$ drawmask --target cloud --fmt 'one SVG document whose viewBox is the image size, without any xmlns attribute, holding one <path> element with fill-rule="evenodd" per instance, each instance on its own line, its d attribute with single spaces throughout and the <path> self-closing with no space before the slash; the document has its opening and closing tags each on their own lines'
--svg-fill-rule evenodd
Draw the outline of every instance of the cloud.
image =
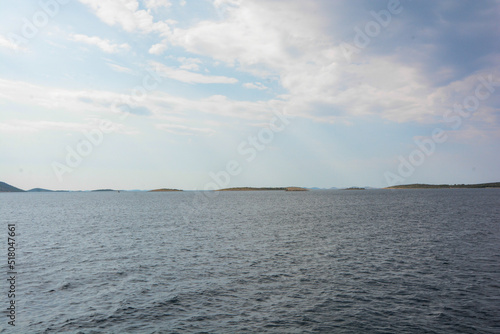
<svg viewBox="0 0 500 334">
<path fill-rule="evenodd" d="M 184 29 L 175 29 L 170 38 L 171 43 L 184 47 L 187 51 L 208 56 L 232 65 L 236 63 L 240 64 L 241 68 L 248 70 L 251 66 L 263 65 L 277 70 L 284 64 L 306 52 L 312 53 L 318 49 L 317 44 L 321 34 L 317 27 L 316 18 L 311 14 L 307 4 L 295 1 L 256 1 L 231 1 L 227 7 L 227 1 L 215 4 L 218 10 L 223 10 L 226 18 L 225 20 L 212 21 L 203 21 L 191 27 Z M 280 12 L 279 19 L 275 15 Z M 313 46 L 313 50 L 307 49 Z"/>
<path fill-rule="evenodd" d="M 157 55 L 161 55 L 168 47 L 165 41 L 161 43 L 154 44 L 153 47 L 152 45 L 148 52 L 151 54 Z"/>
<path fill-rule="evenodd" d="M 207 98 L 195 100 L 184 98 L 163 93 L 157 93 L 149 97 L 148 103 L 151 103 L 150 109 L 158 119 L 163 119 L 172 115 L 180 115 L 197 113 L 201 119 L 214 119 L 215 117 L 229 119 L 242 119 L 251 123 L 268 121 L 273 117 L 275 112 L 282 112 L 287 105 L 287 102 L 278 99 L 274 99 L 266 101 L 239 101 L 230 99 L 222 95 L 214 95 Z"/>
<path fill-rule="evenodd" d="M 340 47 L 341 43 L 354 37 L 356 25 L 363 28 L 366 23 L 375 20 L 369 11 L 387 10 L 387 1 L 363 1 L 365 10 L 359 10 L 359 6 L 347 2 L 341 3 L 325 1 L 307 2 L 295 0 L 256 1 L 223 0 L 213 3 L 224 14 L 221 20 L 202 21 L 183 29 L 175 29 L 169 37 L 169 42 L 192 53 L 212 58 L 236 69 L 263 78 L 278 77 L 283 88 L 287 91 L 286 108 L 292 113 L 324 122 L 334 122 L 344 119 L 375 116 L 394 122 L 435 122 L 454 101 L 449 98 L 443 103 L 433 98 L 439 90 L 467 80 L 470 75 L 490 72 L 499 66 L 500 44 L 491 43 L 499 33 L 493 13 L 500 12 L 498 2 L 487 1 L 487 10 L 470 2 L 458 4 L 452 1 L 436 3 L 425 2 L 403 4 L 403 13 L 393 17 L 391 23 L 364 48 L 355 62 L 349 63 L 345 58 Z M 462 43 L 453 36 L 457 32 L 472 50 L 456 50 Z M 255 89 L 260 86 L 255 83 L 245 83 L 243 87 Z M 473 42 L 481 34 L 481 43 Z M 463 21 L 468 29 L 461 29 Z M 441 11 L 446 6 L 450 12 Z"/>
<path fill-rule="evenodd" d="M 136 1 L 98 3 L 88 0 L 84 0 L 104 22 L 122 27 L 127 31 L 152 32 L 160 34 L 159 42 L 149 49 L 149 53 L 160 55 L 170 44 L 205 59 L 211 58 L 235 71 L 234 77 L 201 74 L 193 72 L 200 69 L 201 59 L 187 56 L 176 58 L 180 63 L 178 69 L 153 62 L 162 76 L 187 83 L 237 83 L 238 74 L 245 72 L 243 87 L 250 89 L 266 89 L 259 80 L 272 78 L 281 84 L 286 93 L 266 101 L 234 101 L 222 95 L 196 100 L 173 96 L 159 92 L 151 92 L 141 104 L 155 117 L 170 112 L 181 113 L 191 110 L 213 115 L 246 119 L 250 122 L 263 119 L 273 111 L 285 109 L 295 114 L 321 122 L 335 122 L 374 117 L 393 122 L 436 122 L 451 105 L 475 88 L 468 83 L 476 75 L 487 73 L 498 66 L 499 58 L 496 44 L 484 42 L 498 32 L 486 9 L 482 11 L 479 6 L 470 9 L 473 18 L 463 17 L 468 6 L 446 2 L 454 14 L 439 14 L 439 5 L 424 2 L 415 7 L 414 11 L 409 7 L 362 51 L 357 61 L 348 64 L 340 49 L 341 40 L 353 37 L 356 24 L 361 27 L 373 18 L 369 11 L 386 9 L 386 1 L 363 2 L 365 11 L 351 4 L 325 1 L 307 2 L 294 0 L 286 1 L 219 1 L 217 9 L 225 15 L 214 21 L 198 21 L 168 34 L 149 12 L 142 14 Z M 467 50 L 467 58 L 458 51 L 459 41 L 454 41 L 455 49 L 447 41 L 455 30 L 474 50 Z M 89 107 L 99 109 L 109 103 L 110 92 L 102 92 L 90 97 Z M 121 7 L 129 13 L 120 17 L 106 11 L 113 6 Z M 489 46 L 475 45 L 472 40 L 482 33 L 487 34 L 479 39 Z M 493 100 L 488 100 L 483 107 L 492 110 Z M 37 97 L 46 104 L 57 103 L 47 98 Z M 137 20 L 141 14 L 147 19 L 140 25 Z M 160 106 L 167 103 L 172 108 L 166 111 Z M 488 2 L 487 10 L 499 10 Z M 493 112 L 489 112 L 488 117 L 497 122 Z M 462 19 L 467 29 L 459 28 Z M 247 72 L 257 77 L 248 80 Z M 475 119 L 487 116 L 479 113 Z M 474 32 L 469 37 L 467 28 Z M 458 55 L 454 59 L 451 50 Z M 109 47 L 116 46 L 108 41 Z M 467 68 L 463 74 L 461 68 Z"/>
<path fill-rule="evenodd" d="M 380 29 L 380 33 L 368 38 L 369 44 L 362 49 L 357 58 L 358 62 L 365 62 L 377 57 L 391 57 L 393 62 L 402 63 L 408 66 L 418 68 L 421 73 L 428 77 L 428 85 L 441 86 L 463 78 L 473 72 L 492 66 L 499 61 L 497 56 L 500 51 L 500 44 L 490 42 L 499 38 L 500 29 L 497 23 L 500 7 L 498 1 L 486 0 L 479 5 L 476 1 L 436 1 L 415 2 L 411 1 L 401 1 L 401 13 L 392 16 L 387 26 Z M 323 5 L 323 10 L 330 18 L 324 28 L 337 44 L 342 40 L 352 43 L 358 33 L 354 29 L 365 30 L 369 22 L 378 23 L 372 13 L 378 13 L 387 9 L 389 1 L 360 0 L 357 4 L 338 1 Z"/>
<path fill-rule="evenodd" d="M 20 46 L 13 42 L 8 39 L 2 35 L 0 33 L 0 47 L 1 47 L 17 51 L 22 49 Z"/>
<path fill-rule="evenodd" d="M 0 129 L 2 132 L 15 133 L 34 133 L 42 131 L 54 131 L 75 132 L 90 131 L 99 127 L 103 119 L 92 118 L 88 118 L 86 122 L 65 122 L 61 121 L 39 120 L 32 121 L 22 120 L 9 120 L 0 124 Z M 137 134 L 137 131 L 131 129 L 120 123 L 113 122 L 106 119 L 106 123 L 109 128 L 112 128 L 114 133 L 126 134 L 130 135 Z"/>
<path fill-rule="evenodd" d="M 103 90 L 75 90 L 36 85 L 20 81 L 15 81 L 0 79 L 0 98 L 5 102 L 13 102 L 24 106 L 37 107 L 49 110 L 67 111 L 78 117 L 84 117 L 89 114 L 100 115 L 104 117 L 117 118 L 129 113 L 139 116 L 148 116 L 155 119 L 164 119 L 173 115 L 182 115 L 195 112 L 203 119 L 210 120 L 212 116 L 236 119 L 244 119 L 251 122 L 258 121 L 264 121 L 273 116 L 273 112 L 283 110 L 285 102 L 280 100 L 260 101 L 253 102 L 232 100 L 223 95 L 216 95 L 201 99 L 193 99 L 181 97 L 158 91 L 150 92 L 139 101 L 126 94 L 122 94 Z"/>
<path fill-rule="evenodd" d="M 151 115 L 151 110 L 150 112 L 149 108 L 142 106 L 139 105 L 132 107 L 125 105 L 119 105 L 118 108 L 119 108 L 121 112 L 128 113 L 136 115 L 144 116 L 148 116 Z"/>
<path fill-rule="evenodd" d="M 168 132 L 173 134 L 180 135 L 211 135 L 215 133 L 216 132 L 212 129 L 208 128 L 199 128 L 181 125 L 171 124 L 159 124 L 155 125 L 155 127 L 160 130 Z"/>
<path fill-rule="evenodd" d="M 139 10 L 139 2 L 136 0 L 108 0 L 104 1 L 98 0 L 78 0 L 82 3 L 90 7 L 97 16 L 105 23 L 111 26 L 118 25 L 122 27 L 125 31 L 132 32 L 138 31 L 145 33 L 150 33 L 154 31 L 159 31 L 165 33 L 169 31 L 168 26 L 165 22 L 154 22 L 153 16 L 147 10 Z M 157 0 L 151 3 L 156 4 Z"/>
<path fill-rule="evenodd" d="M 177 59 L 182 65 L 181 64 L 180 68 L 186 70 L 191 70 L 198 71 L 199 69 L 199 64 L 203 63 L 202 62 L 200 59 L 196 58 L 182 57 L 178 57 Z"/>
<path fill-rule="evenodd" d="M 176 80 L 187 83 L 196 83 L 211 84 L 215 83 L 232 84 L 239 82 L 237 79 L 223 76 L 209 76 L 184 70 L 168 67 L 164 65 L 157 62 L 150 63 L 161 76 Z"/>
<path fill-rule="evenodd" d="M 145 0 L 145 4 L 148 9 L 157 9 L 162 7 L 167 8 L 168 8 L 172 5 L 170 1 L 168 0 Z"/>
<path fill-rule="evenodd" d="M 265 90 L 269 88 L 263 85 L 263 84 L 259 82 L 254 82 L 256 83 L 247 83 L 243 84 L 244 87 L 250 89 Z"/>
<path fill-rule="evenodd" d="M 74 114 L 84 115 L 90 113 L 113 113 L 111 106 L 115 103 L 124 100 L 123 95 L 113 92 L 94 90 L 73 90 L 46 86 L 42 86 L 20 81 L 13 81 L 0 78 L 0 97 L 5 101 L 9 101 L 23 105 L 33 106 L 43 108 L 50 110 L 66 110 Z"/>
<path fill-rule="evenodd" d="M 107 63 L 107 65 L 115 71 L 121 73 L 133 74 L 135 72 L 129 68 L 115 64 L 111 63 Z"/>
<path fill-rule="evenodd" d="M 107 40 L 94 36 L 92 37 L 81 34 L 76 34 L 71 36 L 71 39 L 74 41 L 81 42 L 86 44 L 93 45 L 99 47 L 103 51 L 107 53 L 116 53 L 122 51 L 126 51 L 130 49 L 130 45 L 126 43 L 118 44 L 114 44 Z"/>
</svg>

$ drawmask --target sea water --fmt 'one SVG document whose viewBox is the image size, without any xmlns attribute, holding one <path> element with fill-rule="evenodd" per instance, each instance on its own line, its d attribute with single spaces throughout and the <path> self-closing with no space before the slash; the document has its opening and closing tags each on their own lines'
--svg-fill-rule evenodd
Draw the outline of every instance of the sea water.
<svg viewBox="0 0 500 334">
<path fill-rule="evenodd" d="M 500 333 L 500 189 L 429 189 L 425 190 L 346 190 L 295 192 L 274 191 L 201 193 L 191 192 L 150 193 L 137 192 L 0 193 L 0 209 L 3 246 L 0 301 L 3 310 L 0 328 L 2 332 L 27 333 L 378 333 Z M 15 326 L 9 325 L 8 239 L 8 224 L 15 224 L 16 259 Z"/>
</svg>

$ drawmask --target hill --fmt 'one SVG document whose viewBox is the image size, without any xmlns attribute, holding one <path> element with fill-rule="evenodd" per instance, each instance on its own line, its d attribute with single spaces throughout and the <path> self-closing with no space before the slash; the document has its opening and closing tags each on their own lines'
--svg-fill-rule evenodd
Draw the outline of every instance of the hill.
<svg viewBox="0 0 500 334">
<path fill-rule="evenodd" d="M 53 192 L 53 190 L 51 190 L 40 188 L 34 188 L 27 191 L 30 192 Z"/>
<path fill-rule="evenodd" d="M 0 182 L 0 192 L 25 192 L 25 190 L 20 189 L 10 185 L 4 182 Z"/>
</svg>

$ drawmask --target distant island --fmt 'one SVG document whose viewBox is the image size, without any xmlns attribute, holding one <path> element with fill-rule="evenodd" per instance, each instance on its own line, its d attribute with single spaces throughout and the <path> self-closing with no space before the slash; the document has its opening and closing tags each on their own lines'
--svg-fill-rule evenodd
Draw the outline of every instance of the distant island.
<svg viewBox="0 0 500 334">
<path fill-rule="evenodd" d="M 300 187 L 288 187 L 284 190 L 287 191 L 308 191 L 308 189 Z"/>
<path fill-rule="evenodd" d="M 24 192 L 24 190 L 17 188 L 8 184 L 4 182 L 0 182 L 0 192 Z"/>
<path fill-rule="evenodd" d="M 51 190 L 40 188 L 34 188 L 30 190 L 27 191 L 30 192 L 53 192 L 55 191 Z"/>
<path fill-rule="evenodd" d="M 236 187 L 232 188 L 228 188 L 217 190 L 220 191 L 308 191 L 308 189 L 299 187 L 261 187 L 257 188 L 251 187 Z"/>
<path fill-rule="evenodd" d="M 494 183 L 471 184 L 456 184 L 452 185 L 444 184 L 439 185 L 425 184 L 418 184 L 400 185 L 388 187 L 383 189 L 433 189 L 466 188 L 500 188 L 500 182 L 496 182 Z"/>
<path fill-rule="evenodd" d="M 183 190 L 176 189 L 172 189 L 163 188 L 159 189 L 151 190 L 148 192 L 176 192 L 181 191 Z"/>
<path fill-rule="evenodd" d="M 443 189 L 466 188 L 500 188 L 500 182 L 495 182 L 491 183 L 471 184 L 455 184 L 451 185 L 447 184 L 441 184 L 437 185 L 429 184 L 419 184 L 397 185 L 384 188 L 360 187 L 355 187 L 343 188 L 342 190 L 392 189 Z M 71 191 L 67 190 L 52 190 L 40 188 L 35 188 L 28 190 L 24 190 L 13 186 L 4 182 L 0 182 L 0 193 L 3 192 L 123 192 L 128 192 L 125 190 L 103 189 L 90 190 L 90 191 L 75 190 Z M 327 189 L 323 188 L 308 188 L 291 186 L 289 187 L 236 187 L 220 189 L 215 191 L 299 191 L 340 189 L 335 187 Z M 162 188 L 149 190 L 128 190 L 128 191 L 167 192 L 180 192 L 184 191 L 180 189 Z"/>
</svg>

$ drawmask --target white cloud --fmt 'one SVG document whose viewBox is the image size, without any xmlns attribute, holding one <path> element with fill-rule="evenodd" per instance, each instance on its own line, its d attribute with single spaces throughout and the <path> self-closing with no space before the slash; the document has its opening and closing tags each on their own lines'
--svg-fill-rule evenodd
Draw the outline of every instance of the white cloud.
<svg viewBox="0 0 500 334">
<path fill-rule="evenodd" d="M 279 81 L 287 93 L 285 108 L 291 113 L 325 122 L 348 121 L 348 118 L 376 116 L 395 122 L 433 122 L 444 113 L 443 103 L 438 103 L 434 97 L 438 89 L 416 68 L 392 57 L 372 55 L 359 62 L 346 62 L 335 35 L 324 29 L 323 22 L 327 19 L 326 15 L 318 15 L 318 3 L 299 1 L 262 1 L 217 0 L 214 4 L 219 10 L 224 11 L 223 19 L 212 21 L 203 21 L 185 29 L 175 29 L 169 39 L 171 44 L 185 48 L 189 52 L 209 57 L 262 78 L 279 76 Z M 264 90 L 265 86 L 254 83 L 244 83 L 243 87 Z"/>
<path fill-rule="evenodd" d="M 155 31 L 166 33 L 169 31 L 168 26 L 165 22 L 154 22 L 153 16 L 147 10 L 139 10 L 139 2 L 136 0 L 108 0 L 104 1 L 100 0 L 78 0 L 82 3 L 88 5 L 101 20 L 110 26 L 119 25 L 126 31 L 131 32 L 138 31 L 148 33 Z"/>
<path fill-rule="evenodd" d="M 221 76 L 209 76 L 184 70 L 168 67 L 162 64 L 155 62 L 150 63 L 160 75 L 166 77 L 183 82 L 188 83 L 200 83 L 207 84 L 218 83 L 233 84 L 238 82 L 238 79 Z"/>
<path fill-rule="evenodd" d="M 215 7 L 221 7 L 225 5 L 236 5 L 241 3 L 241 1 L 239 0 L 214 0 L 213 3 Z"/>
<path fill-rule="evenodd" d="M 2 35 L 0 33 L 0 47 L 1 47 L 17 51 L 22 49 L 20 46 L 13 42 L 8 39 Z"/>
<path fill-rule="evenodd" d="M 145 4 L 148 9 L 155 9 L 163 7 L 166 8 L 170 7 L 172 5 L 170 1 L 168 0 L 145 0 Z"/>
<path fill-rule="evenodd" d="M 61 121 L 39 120 L 34 120 L 30 121 L 24 120 L 13 120 L 5 121 L 0 124 L 0 129 L 2 132 L 15 133 L 34 133 L 42 131 L 56 131 L 75 132 L 90 131 L 99 127 L 101 123 L 102 119 L 88 118 L 86 122 L 67 122 Z M 106 123 L 108 127 L 113 129 L 113 132 L 132 135 L 133 134 L 137 134 L 137 131 L 130 129 L 122 124 L 106 120 Z"/>
<path fill-rule="evenodd" d="M 131 109 L 138 108 L 147 108 L 152 114 L 152 118 L 164 120 L 175 115 L 181 116 L 196 111 L 203 120 L 211 121 L 211 115 L 234 119 L 244 119 L 251 122 L 264 121 L 272 117 L 273 112 L 283 110 L 285 102 L 280 100 L 260 101 L 253 102 L 232 100 L 222 95 L 216 95 L 203 99 L 196 100 L 172 95 L 161 92 L 150 92 L 140 101 L 135 100 L 128 95 L 108 91 L 88 90 L 74 90 L 36 85 L 24 82 L 0 79 L 0 101 L 17 103 L 21 106 L 45 110 L 67 112 L 76 117 L 86 117 L 90 114 L 97 115 L 112 119 L 125 115 L 115 108 L 121 105 L 129 105 Z"/>
<path fill-rule="evenodd" d="M 8 80 L 0 78 L 0 98 L 6 101 L 10 101 L 15 103 L 43 108 L 50 110 L 66 110 L 74 114 L 84 115 L 90 113 L 112 113 L 111 106 L 115 101 L 122 101 L 122 95 L 117 93 L 104 91 L 90 90 L 71 90 L 67 89 L 36 85 L 25 82 Z"/>
<path fill-rule="evenodd" d="M 246 88 L 252 89 L 263 90 L 265 90 L 269 88 L 263 85 L 263 84 L 259 82 L 254 82 L 256 83 L 246 83 L 242 85 Z"/>
<path fill-rule="evenodd" d="M 120 51 L 125 51 L 130 49 L 130 47 L 127 43 L 117 44 L 112 43 L 108 40 L 102 39 L 96 36 L 92 37 L 80 34 L 71 35 L 71 39 L 75 41 L 97 46 L 103 51 L 107 53 L 116 53 Z"/>
<path fill-rule="evenodd" d="M 319 30 L 316 16 L 308 15 L 307 5 L 296 1 L 285 2 L 256 1 L 220 1 L 214 5 L 223 8 L 228 19 L 220 21 L 204 21 L 186 29 L 175 29 L 171 38 L 172 43 L 184 47 L 190 52 L 207 55 L 229 64 L 239 63 L 243 68 L 259 65 L 268 66 L 276 70 L 304 54 L 313 55 L 325 41 Z M 224 6 L 227 2 L 230 6 Z M 275 14 L 279 12 L 279 17 Z"/>
<path fill-rule="evenodd" d="M 215 133 L 216 132 L 212 129 L 208 128 L 200 128 L 194 127 L 175 124 L 159 124 L 155 125 L 157 129 L 168 132 L 173 134 L 182 135 L 211 135 Z"/>
<path fill-rule="evenodd" d="M 272 113 L 282 111 L 286 106 L 286 102 L 281 100 L 257 101 L 253 102 L 232 100 L 222 95 L 215 95 L 204 99 L 196 100 L 178 97 L 163 93 L 157 93 L 149 97 L 150 109 L 154 113 L 154 117 L 160 119 L 165 119 L 166 116 L 177 115 L 182 115 L 186 113 L 191 113 L 195 110 L 200 114 L 214 115 L 230 119 L 243 119 L 250 122 L 264 122 L 269 120 L 274 114 Z"/>
<path fill-rule="evenodd" d="M 157 55 L 161 55 L 168 47 L 165 42 L 161 42 L 163 43 L 159 43 L 152 45 L 148 52 L 151 54 Z"/>
<path fill-rule="evenodd" d="M 200 59 L 196 58 L 182 57 L 180 57 L 176 59 L 182 64 L 180 67 L 181 69 L 188 70 L 198 71 L 199 69 L 199 64 L 203 63 L 202 62 Z"/>
<path fill-rule="evenodd" d="M 134 73 L 132 72 L 134 71 L 129 68 L 115 64 L 111 63 L 107 63 L 109 67 L 111 67 L 114 71 L 122 73 L 126 73 L 130 74 Z"/>
<path fill-rule="evenodd" d="M 186 0 L 180 0 L 179 2 L 180 6 L 185 6 L 186 4 Z"/>
</svg>

